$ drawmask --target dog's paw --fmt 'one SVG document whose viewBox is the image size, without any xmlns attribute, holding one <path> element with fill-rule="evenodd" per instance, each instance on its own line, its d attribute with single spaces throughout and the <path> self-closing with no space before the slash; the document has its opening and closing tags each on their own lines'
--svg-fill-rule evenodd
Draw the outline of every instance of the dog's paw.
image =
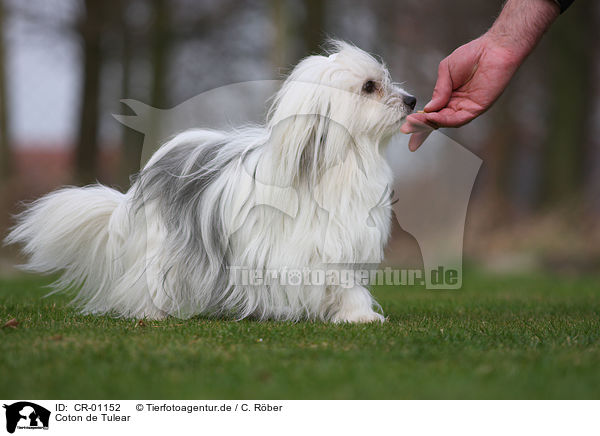
<svg viewBox="0 0 600 436">
<path fill-rule="evenodd" d="M 367 323 L 378 322 L 382 323 L 385 322 L 385 317 L 382 315 L 374 311 L 368 312 L 339 313 L 332 317 L 331 322 L 336 323 Z"/>
</svg>

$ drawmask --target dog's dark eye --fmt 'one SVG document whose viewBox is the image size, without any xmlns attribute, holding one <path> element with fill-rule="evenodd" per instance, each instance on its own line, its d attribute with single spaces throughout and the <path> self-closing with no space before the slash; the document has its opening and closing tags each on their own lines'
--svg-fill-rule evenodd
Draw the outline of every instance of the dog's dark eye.
<svg viewBox="0 0 600 436">
<path fill-rule="evenodd" d="M 377 88 L 377 87 L 376 83 L 372 80 L 369 80 L 365 82 L 362 88 L 362 89 L 364 92 L 369 94 L 374 92 Z"/>
</svg>

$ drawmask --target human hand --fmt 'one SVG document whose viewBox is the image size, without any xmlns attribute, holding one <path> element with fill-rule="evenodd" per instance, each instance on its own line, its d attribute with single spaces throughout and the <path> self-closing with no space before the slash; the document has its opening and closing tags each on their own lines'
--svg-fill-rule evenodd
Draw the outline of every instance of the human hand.
<svg viewBox="0 0 600 436">
<path fill-rule="evenodd" d="M 413 133 L 409 142 L 410 151 L 415 151 L 425 140 L 432 130 L 441 127 L 460 127 L 485 112 L 501 94 L 517 69 L 560 13 L 560 8 L 555 2 L 544 0 L 507 0 L 499 16 L 490 30 L 479 38 L 458 48 L 440 63 L 437 80 L 431 101 L 424 107 L 424 113 L 410 114 L 400 130 L 405 133 Z"/>
<path fill-rule="evenodd" d="M 424 113 L 417 113 L 409 115 L 401 129 L 403 133 L 413 133 L 409 142 L 409 149 L 414 152 L 425 140 L 432 130 L 441 127 L 459 127 L 469 122 L 487 110 L 502 93 L 526 55 L 509 49 L 496 42 L 492 35 L 484 34 L 483 36 L 460 47 L 442 61 L 438 69 L 438 76 L 431 101 L 424 107 Z"/>
</svg>

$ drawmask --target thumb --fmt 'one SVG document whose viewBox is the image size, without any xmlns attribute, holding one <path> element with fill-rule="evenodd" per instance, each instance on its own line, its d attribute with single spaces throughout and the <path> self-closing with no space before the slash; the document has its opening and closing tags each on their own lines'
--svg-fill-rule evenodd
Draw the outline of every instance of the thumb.
<svg viewBox="0 0 600 436">
<path fill-rule="evenodd" d="M 444 107 L 449 102 L 453 87 L 451 76 L 450 74 L 448 58 L 446 58 L 440 62 L 438 69 L 438 75 L 432 98 L 428 104 L 424 106 L 424 111 L 429 112 L 433 112 L 438 111 Z"/>
</svg>

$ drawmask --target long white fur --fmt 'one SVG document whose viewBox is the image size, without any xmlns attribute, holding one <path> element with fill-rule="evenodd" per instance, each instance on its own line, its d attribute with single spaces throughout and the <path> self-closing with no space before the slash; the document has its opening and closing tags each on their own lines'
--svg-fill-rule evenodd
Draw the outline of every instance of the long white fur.
<svg viewBox="0 0 600 436">
<path fill-rule="evenodd" d="M 22 215 L 5 241 L 21 244 L 29 259 L 26 269 L 41 272 L 63 272 L 56 289 L 79 288 L 77 300 L 85 313 L 107 313 L 127 317 L 159 319 L 169 315 L 187 317 L 198 314 L 294 320 L 315 319 L 337 322 L 360 322 L 383 321 L 384 317 L 373 309 L 378 306 L 366 288 L 317 285 L 240 285 L 229 282 L 227 266 L 241 266 L 258 269 L 321 268 L 330 263 L 360 264 L 369 259 L 381 260 L 390 227 L 390 208 L 382 207 L 369 212 L 379 238 L 365 224 L 364 204 L 376 204 L 391 183 L 392 174 L 380 152 L 409 110 L 402 102 L 403 91 L 392 83 L 386 68 L 362 50 L 342 42 L 335 42 L 331 56 L 310 56 L 299 63 L 277 93 L 264 126 L 246 127 L 226 132 L 195 130 L 183 132 L 156 152 L 125 195 L 102 185 L 57 190 L 34 202 Z M 261 191 L 262 201 L 295 211 L 294 216 L 268 206 L 253 206 L 259 184 L 276 188 Z M 366 80 L 375 80 L 380 88 L 370 96 L 361 91 Z M 293 192 L 297 195 L 282 199 L 281 192 Z M 331 210 L 322 211 L 323 201 Z"/>
</svg>

